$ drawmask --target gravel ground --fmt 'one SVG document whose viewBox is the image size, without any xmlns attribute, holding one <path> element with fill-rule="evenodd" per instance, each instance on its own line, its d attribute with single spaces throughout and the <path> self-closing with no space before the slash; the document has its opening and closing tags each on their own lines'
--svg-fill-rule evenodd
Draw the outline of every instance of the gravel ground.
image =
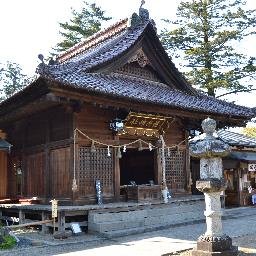
<svg viewBox="0 0 256 256">
<path fill-rule="evenodd" d="M 25 233 L 21 233 L 18 235 L 24 238 L 22 247 L 17 247 L 12 250 L 6 251 L 1 251 L 0 255 L 13 256 L 19 255 L 20 256 L 56 255 L 77 256 L 83 255 L 90 256 L 100 256 L 98 255 L 111 256 L 115 255 L 122 256 L 150 256 L 175 255 L 190 256 L 190 249 L 195 247 L 198 236 L 205 232 L 205 223 L 197 223 L 197 224 L 175 227 L 157 231 L 134 235 L 112 239 L 105 239 L 93 235 L 85 234 L 81 236 L 74 236 L 65 240 L 56 240 L 50 235 L 46 236 L 38 233 L 31 230 Z M 252 209 L 242 209 L 246 214 L 234 216 L 223 221 L 223 228 L 226 234 L 232 237 L 234 245 L 239 246 L 241 251 L 240 255 L 256 255 L 256 208 Z M 28 242 L 32 240 L 40 242 L 35 246 L 30 246 Z"/>
</svg>

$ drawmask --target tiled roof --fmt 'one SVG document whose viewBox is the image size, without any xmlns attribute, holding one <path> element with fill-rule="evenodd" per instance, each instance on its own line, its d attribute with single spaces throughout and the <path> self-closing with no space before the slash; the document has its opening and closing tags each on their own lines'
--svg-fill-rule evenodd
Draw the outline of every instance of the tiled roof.
<svg viewBox="0 0 256 256">
<path fill-rule="evenodd" d="M 82 53 L 83 53 L 90 48 L 94 47 L 107 40 L 119 34 L 127 28 L 127 23 L 128 19 L 125 19 L 118 22 L 102 31 L 100 31 L 97 33 L 87 38 L 81 42 L 75 45 L 63 53 L 58 56 L 57 59 L 59 62 L 63 62 L 69 59 Z"/>
<path fill-rule="evenodd" d="M 207 113 L 212 113 L 237 116 L 251 117 L 253 114 L 248 108 L 240 106 L 203 95 L 199 95 L 195 96 L 187 94 L 178 90 L 175 90 L 162 83 L 147 80 L 119 74 L 114 74 L 108 75 L 96 73 L 86 73 L 82 71 L 75 71 L 77 72 L 61 73 L 49 73 L 44 75 L 45 78 L 61 83 L 63 88 L 68 87 L 80 89 L 93 93 L 93 92 L 116 97 L 129 99 L 131 100 L 145 102 L 174 107 L 187 110 L 192 110 Z"/>
<path fill-rule="evenodd" d="M 100 67 L 118 59 L 130 50 L 137 44 L 144 35 L 147 28 L 152 32 L 149 33 L 154 33 L 152 38 L 158 40 L 154 30 L 154 26 L 150 20 L 143 20 L 138 25 L 127 28 L 125 27 L 127 23 L 123 21 L 104 32 L 100 32 L 98 35 L 91 38 L 68 51 L 64 62 L 54 65 L 39 64 L 37 71 L 42 77 L 61 83 L 63 87 L 68 86 L 72 88 L 78 88 L 90 92 L 100 93 L 104 95 L 110 95 L 114 97 L 126 98 L 131 100 L 158 104 L 183 109 L 188 111 L 192 110 L 201 112 L 243 117 L 245 119 L 250 119 L 256 115 L 250 108 L 240 106 L 203 95 L 195 93 L 188 94 L 192 91 L 192 88 L 186 81 L 181 79 L 176 81 L 176 83 L 183 83 L 180 90 L 171 89 L 169 85 L 122 75 L 100 73 Z M 169 64 L 171 75 L 176 78 L 182 76 L 175 67 L 171 60 Z M 158 54 L 159 49 L 155 50 Z M 96 70 L 98 73 L 92 73 Z"/>
<path fill-rule="evenodd" d="M 93 46 L 89 47 L 84 51 L 80 48 L 79 48 L 81 52 L 75 54 L 63 63 L 52 65 L 44 66 L 43 70 L 40 69 L 40 65 L 37 71 L 39 74 L 50 73 L 68 72 L 72 73 L 74 71 L 78 69 L 82 69 L 84 71 L 88 71 L 94 67 L 112 60 L 132 47 L 144 31 L 146 27 L 151 25 L 150 22 L 146 22 L 134 28 L 122 30 L 112 36 L 105 38 L 104 43 L 98 43 Z"/>
<path fill-rule="evenodd" d="M 252 138 L 244 135 L 226 130 L 220 130 L 216 132 L 218 133 L 217 134 L 221 140 L 222 140 L 231 146 L 236 146 L 251 147 L 256 148 L 256 138 Z"/>
</svg>

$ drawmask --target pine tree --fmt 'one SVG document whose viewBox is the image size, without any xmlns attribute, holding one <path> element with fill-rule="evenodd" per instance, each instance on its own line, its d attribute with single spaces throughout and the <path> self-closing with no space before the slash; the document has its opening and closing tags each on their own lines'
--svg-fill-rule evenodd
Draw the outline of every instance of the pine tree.
<svg viewBox="0 0 256 256">
<path fill-rule="evenodd" d="M 164 45 L 173 58 L 185 58 L 184 72 L 186 76 L 192 84 L 206 92 L 212 96 L 216 96 L 216 93 L 219 88 L 228 90 L 227 94 L 243 91 L 248 91 L 252 90 L 252 86 L 249 82 L 255 79 L 256 63 L 255 57 L 250 57 L 238 52 L 238 45 L 247 37 L 255 33 L 256 19 L 256 10 L 250 10 L 246 9 L 246 1 L 240 0 L 194 0 L 179 3 L 176 21 L 165 20 L 168 24 L 172 24 L 176 28 L 170 31 L 166 29 L 161 33 L 161 38 Z M 247 84 L 244 82 L 247 78 Z"/>
<path fill-rule="evenodd" d="M 15 93 L 21 90 L 31 82 L 33 78 L 29 78 L 28 76 L 24 74 L 20 65 L 16 63 L 13 63 L 8 61 L 6 64 L 2 64 L 0 70 L 0 101 L 8 98 L 14 94 Z"/>
<path fill-rule="evenodd" d="M 59 23 L 61 29 L 60 33 L 64 39 L 53 49 L 58 53 L 62 52 L 68 49 L 77 43 L 81 41 L 82 38 L 86 38 L 92 35 L 97 32 L 101 29 L 101 24 L 103 21 L 107 21 L 111 19 L 111 18 L 104 15 L 105 12 L 101 10 L 101 8 L 94 3 L 90 4 L 84 1 L 84 7 L 79 11 L 72 9 L 72 18 L 67 22 Z"/>
</svg>

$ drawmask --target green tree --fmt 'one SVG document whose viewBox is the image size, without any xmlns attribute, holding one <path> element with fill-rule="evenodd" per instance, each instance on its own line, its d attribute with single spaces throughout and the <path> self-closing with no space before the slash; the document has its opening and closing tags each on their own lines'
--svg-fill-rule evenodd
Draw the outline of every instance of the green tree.
<svg viewBox="0 0 256 256">
<path fill-rule="evenodd" d="M 191 1 L 182 1 L 178 7 L 176 21 L 164 20 L 175 28 L 169 31 L 166 29 L 161 32 L 161 39 L 164 45 L 172 57 L 176 58 L 180 58 L 184 57 L 185 62 L 184 66 L 185 74 L 191 84 L 205 91 L 212 96 L 216 96 L 217 89 L 226 89 L 228 94 L 239 92 L 252 90 L 252 86 L 251 82 L 255 79 L 256 63 L 255 57 L 250 57 L 238 52 L 239 44 L 249 36 L 255 34 L 256 18 L 256 10 L 250 10 L 246 9 L 246 1 L 240 0 L 195 0 Z M 245 78 L 247 82 L 245 86 Z"/>
<path fill-rule="evenodd" d="M 94 3 L 90 4 L 84 1 L 83 2 L 84 6 L 79 12 L 71 8 L 72 14 L 72 18 L 67 22 L 59 23 L 61 29 L 60 33 L 64 39 L 58 43 L 54 50 L 58 53 L 62 52 L 68 49 L 77 43 L 83 38 L 87 38 L 97 32 L 101 29 L 101 24 L 103 21 L 107 21 L 111 19 L 111 18 L 104 15 L 105 12 L 101 10 L 101 8 Z"/>
<path fill-rule="evenodd" d="M 247 127 L 243 128 L 243 129 L 242 133 L 247 136 L 250 137 L 256 138 L 256 127 Z"/>
<path fill-rule="evenodd" d="M 0 100 L 3 100 L 8 98 L 25 87 L 26 86 L 32 81 L 32 78 L 30 78 L 26 75 L 24 74 L 20 65 L 16 63 L 13 63 L 8 61 L 4 64 L 1 65 L 0 70 L 0 91 L 1 95 L 0 96 Z"/>
</svg>

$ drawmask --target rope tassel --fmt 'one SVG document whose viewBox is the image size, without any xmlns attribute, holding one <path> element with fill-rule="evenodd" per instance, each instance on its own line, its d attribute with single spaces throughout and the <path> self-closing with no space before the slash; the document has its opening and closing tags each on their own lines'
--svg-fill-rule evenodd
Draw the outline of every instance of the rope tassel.
<svg viewBox="0 0 256 256">
<path fill-rule="evenodd" d="M 117 156 L 119 159 L 122 158 L 121 149 L 122 148 L 118 147 L 117 154 Z"/>
<path fill-rule="evenodd" d="M 111 155 L 110 151 L 110 147 L 108 145 L 107 150 L 107 156 L 110 157 Z"/>
</svg>

